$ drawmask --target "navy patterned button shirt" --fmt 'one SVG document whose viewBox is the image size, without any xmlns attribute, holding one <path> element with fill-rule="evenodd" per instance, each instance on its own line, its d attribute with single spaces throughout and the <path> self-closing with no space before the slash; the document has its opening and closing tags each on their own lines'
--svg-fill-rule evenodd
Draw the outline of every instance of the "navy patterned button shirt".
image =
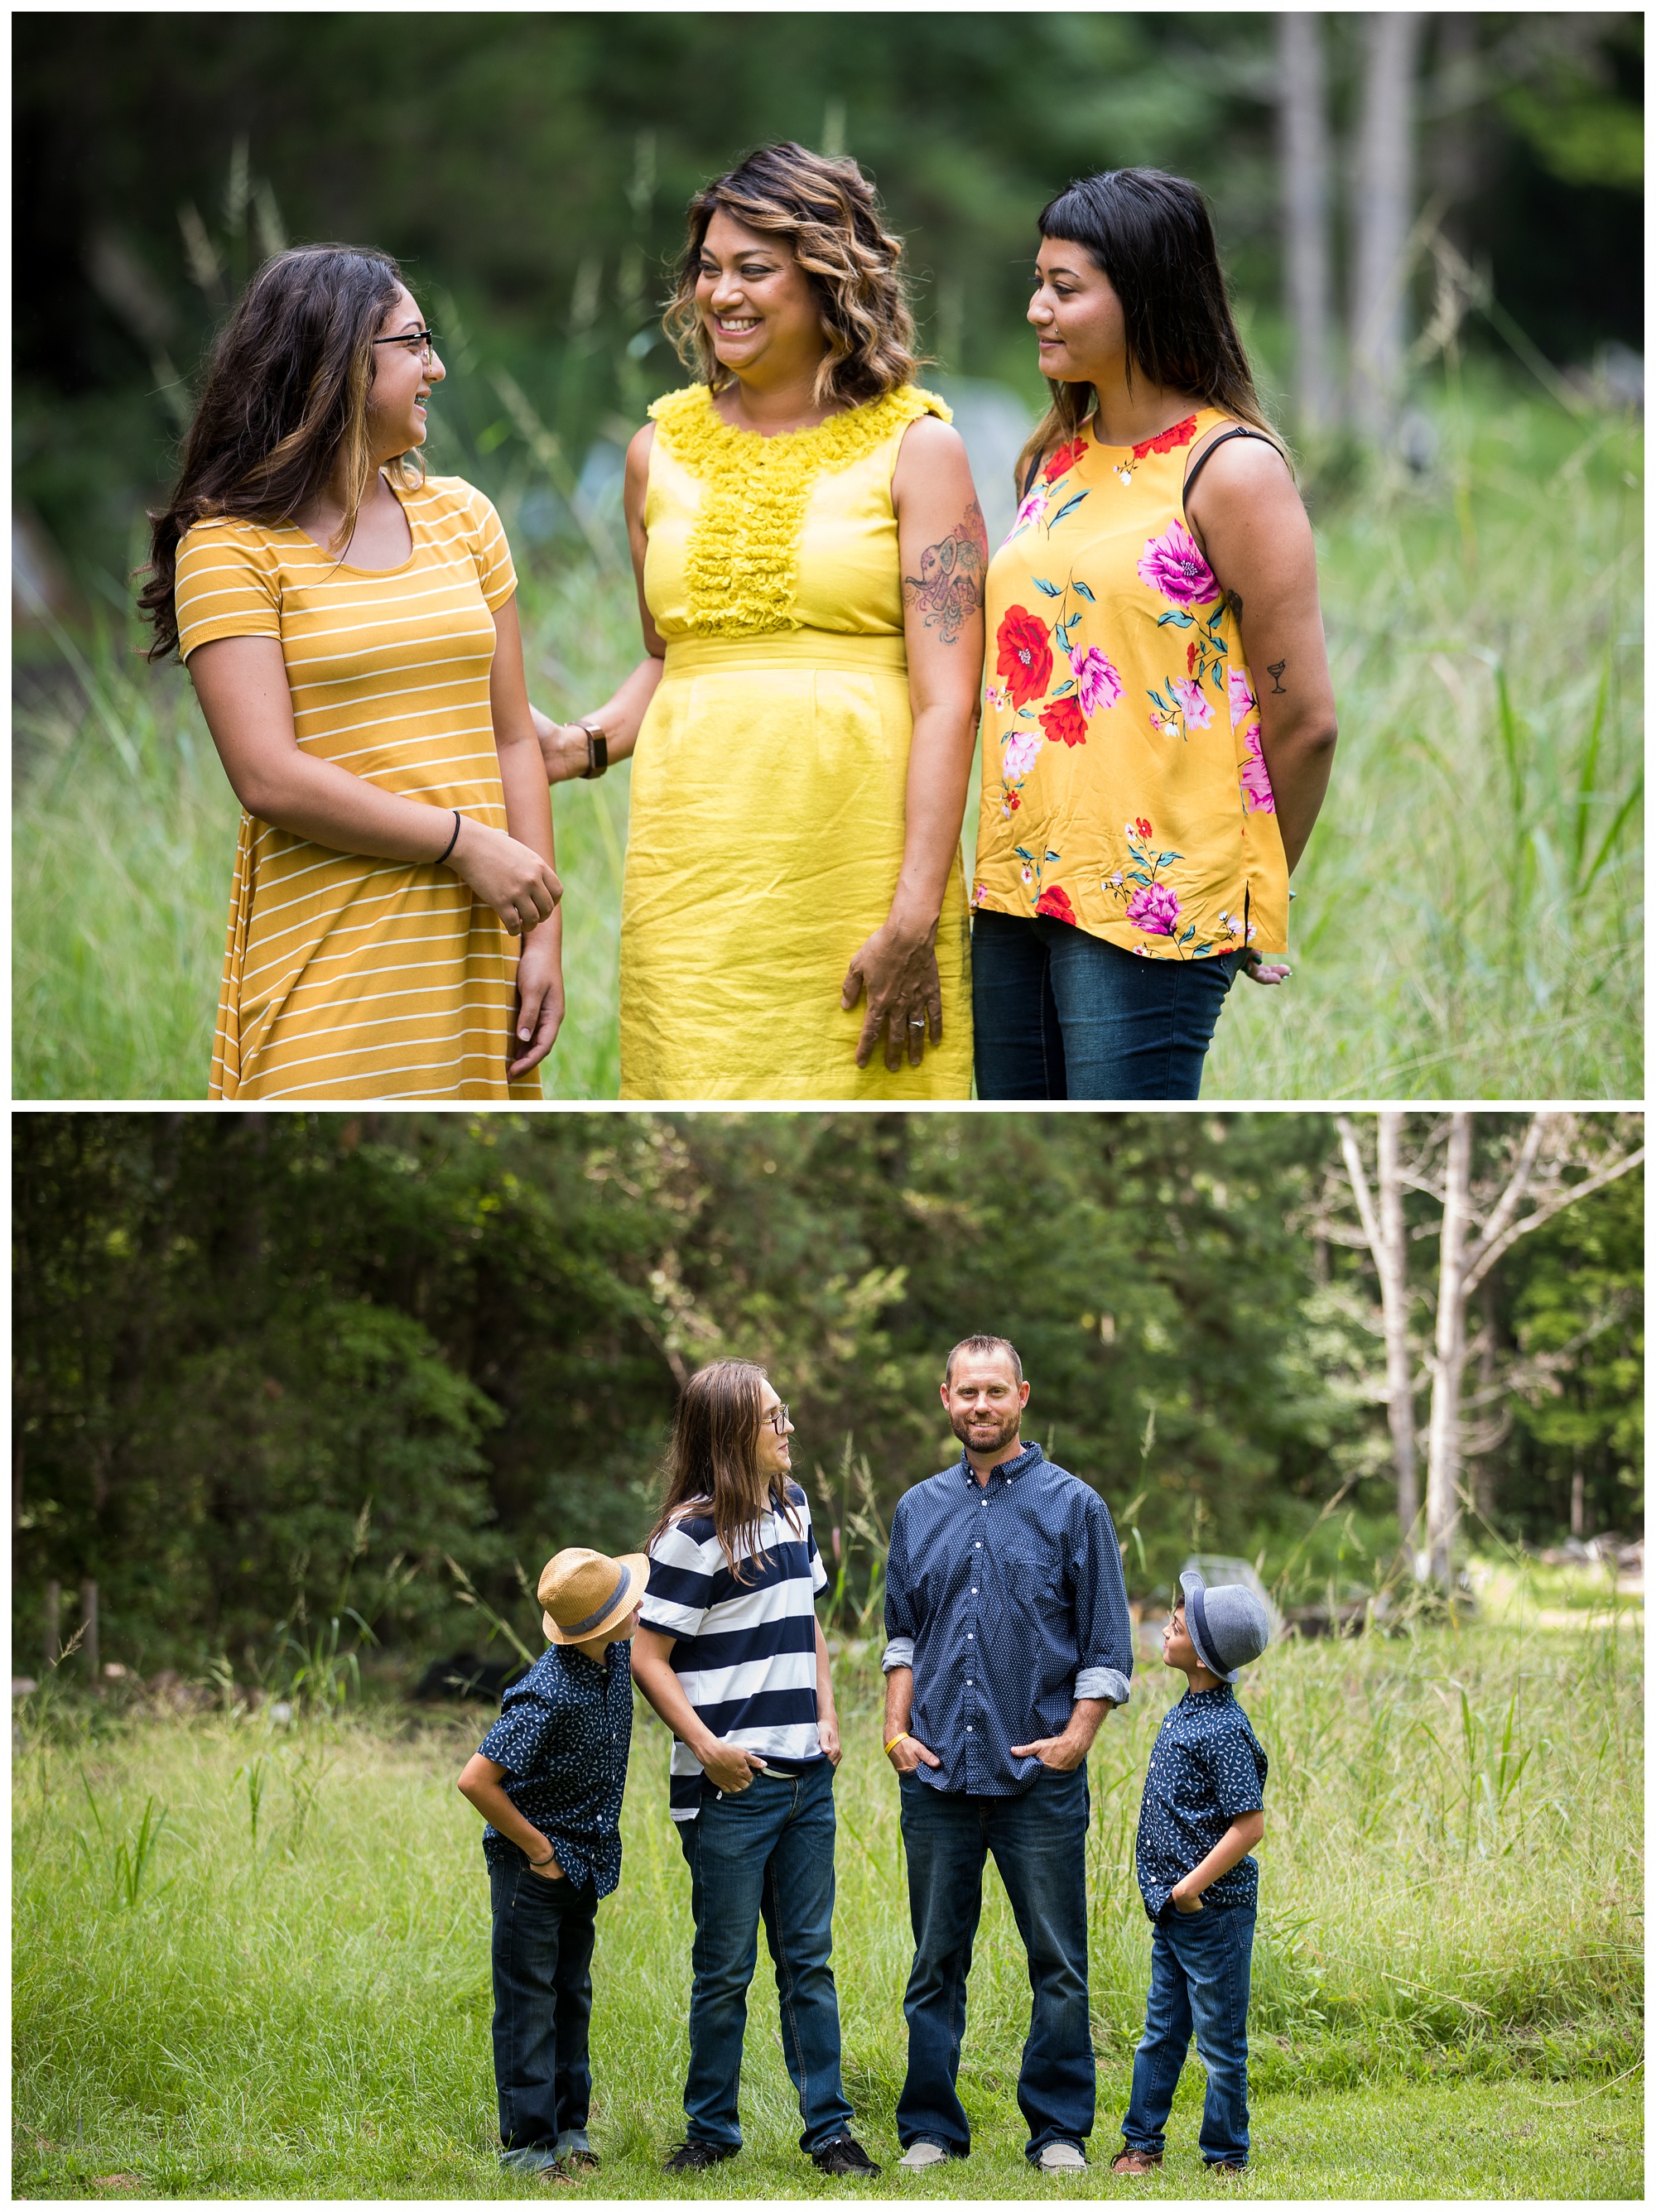
<svg viewBox="0 0 1656 2212">
<path fill-rule="evenodd" d="M 478 1746 L 479 1754 L 508 1770 L 501 1785 L 514 1808 L 549 1838 L 565 1875 L 579 1886 L 593 1883 L 600 1898 L 617 1889 L 621 1867 L 619 1820 L 626 1777 L 633 1714 L 630 1644 L 621 1640 L 608 1644 L 603 1666 L 569 1646 L 551 1645 L 526 1675 L 504 1691 L 501 1717 Z M 483 1838 L 485 1857 L 493 1865 L 521 1858 L 517 1845 L 486 1824 Z"/>
<path fill-rule="evenodd" d="M 1148 1761 L 1136 1840 L 1136 1873 L 1148 1913 L 1154 1920 L 1167 1905 L 1172 1889 L 1208 1855 L 1237 1817 L 1262 1808 L 1269 1761 L 1229 1684 L 1201 1692 L 1188 1689 L 1165 1717 Z M 1257 1862 L 1247 1855 L 1202 1893 L 1204 1910 L 1256 1905 L 1258 1875 Z"/>
<path fill-rule="evenodd" d="M 895 1508 L 887 1566 L 885 1671 L 908 1665 L 915 1674 L 910 1729 L 942 1762 L 915 1770 L 922 1784 L 944 1790 L 995 1796 L 1020 1795 L 1040 1771 L 1038 1759 L 1013 1757 L 1009 1747 L 1062 1734 L 1078 1698 L 1129 1701 L 1133 1660 L 1130 1623 L 1117 1539 L 1107 1509 L 1096 1492 L 1029 1445 L 993 1469 L 982 1486 L 966 1459 L 909 1491 Z"/>
</svg>

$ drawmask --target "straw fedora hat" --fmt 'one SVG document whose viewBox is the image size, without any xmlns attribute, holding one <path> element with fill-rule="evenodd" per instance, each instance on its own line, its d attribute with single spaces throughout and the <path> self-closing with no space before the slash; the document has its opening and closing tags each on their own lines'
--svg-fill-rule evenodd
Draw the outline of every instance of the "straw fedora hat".
<svg viewBox="0 0 1656 2212">
<path fill-rule="evenodd" d="M 626 1554 L 614 1559 L 587 1547 L 563 1549 L 546 1564 L 538 1582 L 538 1597 L 542 1605 L 545 1635 L 555 1644 L 570 1644 L 588 1641 L 619 1625 L 643 1597 L 650 1562 L 644 1554 Z"/>
</svg>

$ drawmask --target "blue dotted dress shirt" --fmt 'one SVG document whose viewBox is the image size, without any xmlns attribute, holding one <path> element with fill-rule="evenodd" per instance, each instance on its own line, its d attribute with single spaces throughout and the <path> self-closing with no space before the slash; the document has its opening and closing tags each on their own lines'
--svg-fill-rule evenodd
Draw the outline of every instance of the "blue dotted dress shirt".
<svg viewBox="0 0 1656 2212">
<path fill-rule="evenodd" d="M 633 1718 L 630 1644 L 622 1639 L 607 1645 L 603 1666 L 568 1646 L 551 1645 L 531 1670 L 503 1692 L 502 1715 L 478 1747 L 480 1754 L 508 1770 L 501 1785 L 515 1808 L 546 1836 L 566 1876 L 579 1887 L 592 1883 L 600 1899 L 618 1886 L 622 1852 L 619 1827 Z M 521 1856 L 516 1844 L 487 1824 L 482 1835 L 485 1856 L 490 1864 L 508 1863 Z"/>
<path fill-rule="evenodd" d="M 1154 1920 L 1167 1907 L 1172 1889 L 1208 1855 L 1237 1817 L 1260 1809 L 1269 1764 L 1245 1712 L 1227 1683 L 1209 1692 L 1187 1691 L 1164 1718 L 1148 1762 L 1137 1833 L 1136 1872 L 1148 1914 Z M 1258 1865 L 1247 1855 L 1202 1893 L 1204 1910 L 1257 1905 Z"/>
<path fill-rule="evenodd" d="M 1062 1734 L 1078 1698 L 1129 1701 L 1133 1660 L 1131 1629 L 1118 1547 L 1108 1510 L 1098 1493 L 1030 1445 L 992 1469 L 987 1486 L 980 1486 L 966 1458 L 905 1493 L 894 1512 L 887 1567 L 885 1671 L 908 1665 L 915 1675 L 910 1729 L 942 1763 L 915 1770 L 922 1784 L 946 1791 L 996 1796 L 1020 1795 L 1037 1777 L 1038 1759 L 1013 1757 L 1011 1747 Z"/>
</svg>

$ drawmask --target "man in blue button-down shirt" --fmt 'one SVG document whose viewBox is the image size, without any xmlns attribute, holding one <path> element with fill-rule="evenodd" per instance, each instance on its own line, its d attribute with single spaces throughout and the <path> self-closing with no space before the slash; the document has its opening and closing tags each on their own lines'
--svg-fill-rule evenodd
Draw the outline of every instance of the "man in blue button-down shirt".
<svg viewBox="0 0 1656 2212">
<path fill-rule="evenodd" d="M 904 2004 L 909 2031 L 909 2067 L 895 2117 L 910 2170 L 970 2154 L 970 2125 L 955 2089 L 985 1856 L 993 1854 L 1026 1949 L 1034 2001 L 1017 2094 L 1031 2134 L 1026 2154 L 1044 2171 L 1080 2170 L 1094 2117 L 1095 2074 L 1088 2014 L 1084 1848 L 1090 1810 L 1085 1759 L 1104 1715 L 1129 1698 L 1133 1645 L 1118 1546 L 1103 1499 L 1019 1436 L 1029 1391 L 1016 1351 L 1003 1338 L 967 1338 L 950 1353 L 941 1396 L 964 1451 L 959 1463 L 907 1492 L 893 1515 L 886 1598 L 886 1753 L 898 1773 L 916 1954 Z"/>
</svg>

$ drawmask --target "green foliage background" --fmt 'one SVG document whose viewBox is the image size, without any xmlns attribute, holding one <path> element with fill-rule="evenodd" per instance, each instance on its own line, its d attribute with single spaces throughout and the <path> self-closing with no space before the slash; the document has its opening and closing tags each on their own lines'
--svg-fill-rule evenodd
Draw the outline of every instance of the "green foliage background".
<svg viewBox="0 0 1656 2212">
<path fill-rule="evenodd" d="M 840 1537 L 853 1615 L 879 1563 L 878 1528 L 901 1491 L 955 1456 L 935 1390 L 948 1345 L 985 1326 L 1016 1340 L 1033 1382 L 1028 1432 L 1105 1495 L 1128 1538 L 1129 1583 L 1142 1596 L 1168 1584 L 1190 1548 L 1258 1555 L 1272 1578 L 1360 1588 L 1395 1540 L 1367 1264 L 1317 1233 L 1335 1135 L 1324 1116 L 1293 1115 L 56 1115 L 25 1113 L 15 1126 L 17 1652 L 35 1673 L 44 1581 L 100 1581 L 105 1655 L 149 1668 L 228 1656 L 244 1680 L 301 1596 L 315 1622 L 350 1595 L 391 1646 L 441 1650 L 476 1632 L 454 1606 L 449 1555 L 524 1629 L 533 1620 L 518 1580 L 563 1543 L 635 1546 L 653 1518 L 655 1472 L 679 1378 L 726 1351 L 763 1358 L 795 1413 L 795 1463 L 815 1490 L 825 1550 Z M 1596 1527 L 1629 1527 L 1639 1508 L 1642 1192 L 1632 1175 L 1522 1243 L 1501 1267 L 1485 1314 L 1493 1349 L 1564 1352 L 1472 1478 L 1487 1520 L 1511 1535 L 1556 1533 L 1580 1465 Z M 1480 1145 L 1493 1151 L 1511 1117 L 1481 1116 Z M 353 1566 L 354 1527 L 366 1503 L 370 1528 Z M 1436 1250 L 1422 1206 L 1422 1279 Z"/>
</svg>

